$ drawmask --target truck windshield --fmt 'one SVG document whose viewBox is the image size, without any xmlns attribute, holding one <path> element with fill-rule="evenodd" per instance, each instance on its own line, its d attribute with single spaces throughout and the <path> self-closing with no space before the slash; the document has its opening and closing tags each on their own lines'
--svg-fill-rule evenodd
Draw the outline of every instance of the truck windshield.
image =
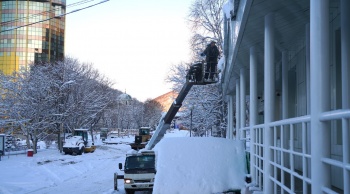
<svg viewBox="0 0 350 194">
<path fill-rule="evenodd" d="M 139 135 L 149 135 L 149 131 L 150 133 L 149 129 L 140 129 L 139 131 Z"/>
<path fill-rule="evenodd" d="M 74 135 L 77 136 L 79 136 L 84 137 L 82 138 L 86 141 L 88 139 L 88 135 L 86 131 L 85 132 L 83 131 L 74 131 Z"/>
<path fill-rule="evenodd" d="M 154 169 L 155 167 L 155 155 L 142 155 L 140 156 L 130 156 L 126 158 L 125 165 L 125 170 L 140 169 Z"/>
</svg>

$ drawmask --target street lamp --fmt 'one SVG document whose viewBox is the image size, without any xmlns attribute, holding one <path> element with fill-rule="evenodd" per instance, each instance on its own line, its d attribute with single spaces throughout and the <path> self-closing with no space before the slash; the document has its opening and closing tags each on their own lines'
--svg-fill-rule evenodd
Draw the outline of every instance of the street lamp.
<svg viewBox="0 0 350 194">
<path fill-rule="evenodd" d="M 192 115 L 194 107 L 194 105 L 190 105 L 189 109 L 190 107 L 190 136 L 191 138 L 192 128 Z"/>
</svg>

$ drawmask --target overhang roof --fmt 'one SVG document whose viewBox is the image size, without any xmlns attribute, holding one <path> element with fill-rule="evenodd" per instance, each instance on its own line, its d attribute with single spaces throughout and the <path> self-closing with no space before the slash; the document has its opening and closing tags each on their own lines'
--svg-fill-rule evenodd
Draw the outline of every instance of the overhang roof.
<svg viewBox="0 0 350 194">
<path fill-rule="evenodd" d="M 287 50 L 291 54 L 299 52 L 304 48 L 305 44 L 306 27 L 310 20 L 310 1 L 304 0 L 241 0 L 240 3 L 245 3 L 244 10 L 239 10 L 237 14 L 241 14 L 241 22 L 238 38 L 242 38 L 237 43 L 234 49 L 234 53 L 232 61 L 233 65 L 230 71 L 225 71 L 225 76 L 229 76 L 229 84 L 225 86 L 224 90 L 226 94 L 235 91 L 235 83 L 233 80 L 239 79 L 239 73 L 241 68 L 249 69 L 250 59 L 250 48 L 255 47 L 257 52 L 258 60 L 258 88 L 262 91 L 264 81 L 263 77 L 264 55 L 264 30 L 265 16 L 270 13 L 274 13 L 275 19 L 275 65 L 281 64 L 282 52 Z M 330 20 L 334 19 L 339 13 L 339 0 L 330 1 Z M 248 91 L 249 89 L 249 71 L 247 71 L 246 80 Z M 280 87 L 279 81 L 276 84 L 276 90 Z M 276 81 L 281 78 L 280 77 L 276 77 Z M 281 69 L 276 68 L 276 72 Z"/>
</svg>

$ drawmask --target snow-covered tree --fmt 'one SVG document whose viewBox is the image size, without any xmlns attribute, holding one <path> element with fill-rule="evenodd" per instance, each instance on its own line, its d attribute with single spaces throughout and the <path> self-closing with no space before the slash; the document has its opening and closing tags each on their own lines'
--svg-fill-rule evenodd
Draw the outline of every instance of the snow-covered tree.
<svg viewBox="0 0 350 194">
<path fill-rule="evenodd" d="M 104 111 L 114 102 L 114 97 L 110 95 L 114 92 L 110 89 L 111 83 L 107 79 L 100 75 L 98 71 L 94 70 L 91 65 L 87 64 L 77 65 L 70 63 L 66 64 L 71 65 L 70 69 L 74 70 L 69 74 L 67 76 L 67 81 L 75 83 L 68 86 L 69 95 L 65 96 L 63 99 L 64 101 L 63 108 L 62 108 L 66 124 L 69 130 L 83 127 L 90 128 L 100 121 L 99 120 L 102 116 Z"/>
<path fill-rule="evenodd" d="M 17 126 L 27 138 L 29 147 L 29 139 L 33 142 L 34 150 L 36 153 L 36 143 L 39 139 L 43 139 L 50 134 L 58 134 L 71 131 L 72 129 L 84 127 L 92 129 L 98 123 L 104 112 L 115 101 L 111 97 L 113 93 L 113 89 L 111 89 L 111 82 L 102 76 L 89 65 L 79 63 L 77 59 L 66 58 L 65 60 L 51 63 L 34 64 L 30 66 L 30 69 L 24 69 L 12 76 L 4 76 L 1 83 L 3 95 L 2 104 L 6 104 L 9 109 L 5 111 L 8 118 L 13 118 Z"/>
</svg>

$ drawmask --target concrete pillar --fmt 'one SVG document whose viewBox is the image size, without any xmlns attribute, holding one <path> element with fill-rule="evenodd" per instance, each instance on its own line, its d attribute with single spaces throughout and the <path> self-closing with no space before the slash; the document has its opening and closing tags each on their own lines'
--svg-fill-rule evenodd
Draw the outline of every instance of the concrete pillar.
<svg viewBox="0 0 350 194">
<path fill-rule="evenodd" d="M 236 82 L 236 115 L 235 113 L 236 117 L 236 123 L 235 127 L 236 131 L 236 136 L 233 138 L 237 139 L 241 136 L 239 136 L 240 134 L 240 86 L 239 79 L 237 79 Z"/>
<path fill-rule="evenodd" d="M 252 143 L 255 139 L 255 134 L 252 128 L 253 126 L 257 124 L 257 118 L 258 112 L 257 105 L 258 107 L 257 84 L 257 55 L 255 47 L 251 47 L 250 50 L 250 115 L 249 113 L 250 119 L 250 134 L 251 138 L 250 151 L 251 155 L 250 162 L 250 170 L 251 176 L 254 182 L 256 182 L 258 177 L 256 177 L 256 174 L 254 168 L 253 170 L 255 164 L 253 163 L 256 161 L 252 154 L 253 152 L 254 154 L 254 147 Z"/>
<path fill-rule="evenodd" d="M 264 123 L 269 123 L 274 121 L 275 101 L 275 70 L 274 65 L 275 67 L 274 54 L 275 45 L 274 34 L 274 13 L 271 13 L 265 16 L 265 24 L 264 47 Z M 269 127 L 265 127 L 264 132 L 264 183 L 264 193 L 273 193 L 272 187 L 272 183 L 269 178 L 272 172 L 271 167 L 269 163 L 271 159 L 270 146 L 272 145 L 271 134 L 271 130 Z"/>
<path fill-rule="evenodd" d="M 323 193 L 322 188 L 323 186 L 330 187 L 330 167 L 322 162 L 322 158 L 330 156 L 330 130 L 325 122 L 320 121 L 319 117 L 322 112 L 330 110 L 330 86 L 329 69 L 330 57 L 329 22 L 329 0 L 311 0 L 310 3 L 310 74 L 310 86 L 311 90 L 310 94 L 311 100 L 311 158 L 311 176 L 312 194 L 318 194 Z"/>
</svg>

